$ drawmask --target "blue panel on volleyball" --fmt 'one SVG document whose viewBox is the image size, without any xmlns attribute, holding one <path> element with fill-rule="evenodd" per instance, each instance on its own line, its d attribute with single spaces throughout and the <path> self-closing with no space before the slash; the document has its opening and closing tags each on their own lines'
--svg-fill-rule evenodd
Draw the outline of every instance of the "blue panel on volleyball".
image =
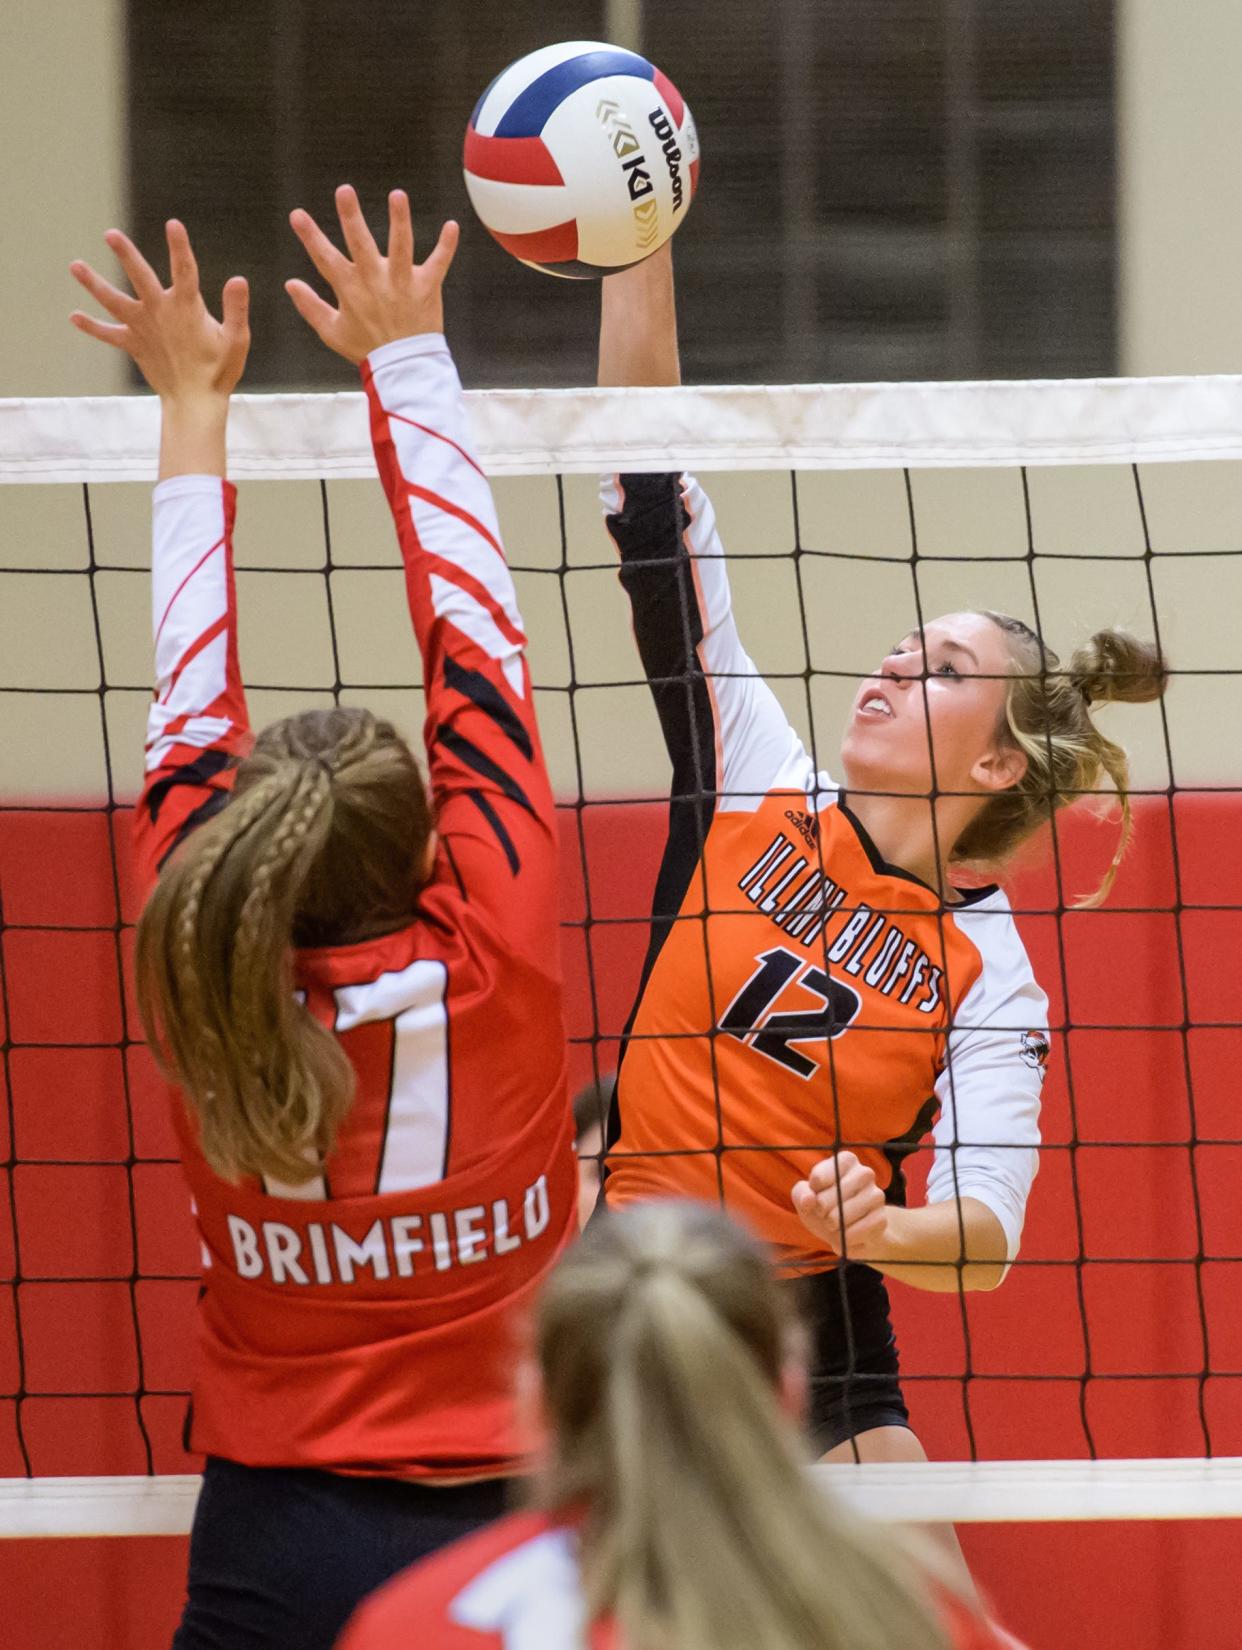
<svg viewBox="0 0 1242 1650">
<path fill-rule="evenodd" d="M 611 75 L 629 75 L 650 80 L 654 80 L 654 69 L 651 63 L 637 54 L 622 50 L 589 52 L 556 65 L 540 76 L 518 95 L 494 131 L 497 137 L 532 137 L 541 133 L 547 119 L 564 98 L 594 79 Z"/>
</svg>

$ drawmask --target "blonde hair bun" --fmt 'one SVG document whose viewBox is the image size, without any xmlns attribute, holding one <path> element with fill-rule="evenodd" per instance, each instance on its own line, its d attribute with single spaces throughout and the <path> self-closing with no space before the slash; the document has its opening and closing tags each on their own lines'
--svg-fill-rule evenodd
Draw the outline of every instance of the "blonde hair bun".
<svg viewBox="0 0 1242 1650">
<path fill-rule="evenodd" d="M 1071 656 L 1068 669 L 1069 680 L 1089 704 L 1112 702 L 1144 703 L 1160 698 L 1167 685 L 1167 667 L 1159 648 L 1123 630 L 1107 629 L 1097 632 Z"/>
</svg>

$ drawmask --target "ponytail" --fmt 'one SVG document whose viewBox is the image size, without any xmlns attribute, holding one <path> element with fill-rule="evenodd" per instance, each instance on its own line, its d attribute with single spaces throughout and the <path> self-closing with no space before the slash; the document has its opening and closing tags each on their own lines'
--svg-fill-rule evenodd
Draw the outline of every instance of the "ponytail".
<svg viewBox="0 0 1242 1650">
<path fill-rule="evenodd" d="M 547 1505 L 585 1504 L 589 1509 L 582 1535 L 582 1573 L 589 1619 L 611 1618 L 623 1644 L 638 1650 L 940 1650 L 946 1641 L 899 1535 L 854 1523 L 808 1477 L 794 1430 L 783 1420 L 775 1398 L 790 1341 L 766 1258 L 718 1213 L 704 1206 L 651 1203 L 598 1221 L 563 1262 L 545 1292 L 539 1319 L 539 1351 L 555 1453 L 542 1491 Z"/>
<path fill-rule="evenodd" d="M 425 794 L 412 754 L 391 728 L 362 711 L 308 712 L 266 729 L 239 772 L 234 796 L 222 812 L 195 832 L 166 865 L 139 921 L 136 963 L 138 1002 L 146 1035 L 164 1072 L 180 1086 L 198 1122 L 200 1146 L 210 1167 L 227 1180 L 253 1174 L 299 1185 L 318 1174 L 352 1100 L 355 1074 L 340 1045 L 295 996 L 292 953 L 297 945 L 330 945 L 412 921 L 431 825 Z"/>
</svg>

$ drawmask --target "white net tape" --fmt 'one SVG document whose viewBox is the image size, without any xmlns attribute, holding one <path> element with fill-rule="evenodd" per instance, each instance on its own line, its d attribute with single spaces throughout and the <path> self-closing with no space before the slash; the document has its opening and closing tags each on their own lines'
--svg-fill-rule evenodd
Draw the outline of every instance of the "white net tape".
<svg viewBox="0 0 1242 1650">
<path fill-rule="evenodd" d="M 1242 1458 L 1203 1461 L 1181 1460 L 879 1463 L 834 1465 L 812 1469 L 825 1485 L 865 1516 L 892 1522 L 970 1523 L 1242 1518 Z M 0 1479 L 0 1539 L 185 1535 L 189 1532 L 201 1481 L 194 1474 L 157 1477 Z"/>
<path fill-rule="evenodd" d="M 493 476 L 667 469 L 671 453 L 684 468 L 705 470 L 838 469 L 1144 463 L 1193 459 L 1242 459 L 1242 376 L 1188 378 L 610 390 L 486 391 L 468 394 L 476 442 L 484 467 Z M 89 482 L 153 480 L 158 439 L 158 406 L 149 396 L 0 400 L 0 482 Z M 362 394 L 236 396 L 230 426 L 230 469 L 237 479 L 358 478 L 375 474 Z"/>
</svg>

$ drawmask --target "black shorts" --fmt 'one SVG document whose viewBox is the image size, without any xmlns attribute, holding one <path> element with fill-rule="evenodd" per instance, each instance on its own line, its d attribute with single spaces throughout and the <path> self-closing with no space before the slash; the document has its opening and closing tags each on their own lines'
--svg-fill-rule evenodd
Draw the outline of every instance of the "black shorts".
<svg viewBox="0 0 1242 1650">
<path fill-rule="evenodd" d="M 899 1378 L 899 1363 L 886 1285 L 882 1275 L 866 1265 L 847 1262 L 828 1271 L 790 1280 L 784 1287 L 793 1291 L 810 1337 L 808 1427 L 817 1455 L 867 1430 L 887 1426 L 910 1426 Z"/>
<path fill-rule="evenodd" d="M 516 1480 L 506 1479 L 443 1487 L 389 1479 L 346 1477 L 317 1470 L 246 1467 L 221 1458 L 208 1458 L 191 1535 L 187 1602 L 172 1650 L 330 1650 L 361 1599 L 410 1564 L 503 1515 Z"/>
</svg>

